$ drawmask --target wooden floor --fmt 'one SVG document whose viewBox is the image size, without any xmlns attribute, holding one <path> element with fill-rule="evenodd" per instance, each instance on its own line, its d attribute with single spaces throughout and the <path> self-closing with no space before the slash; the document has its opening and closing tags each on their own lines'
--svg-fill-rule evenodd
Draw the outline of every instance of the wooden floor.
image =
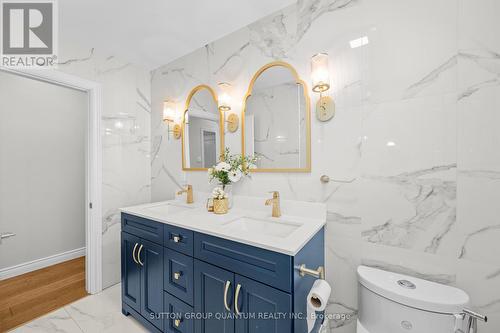
<svg viewBox="0 0 500 333">
<path fill-rule="evenodd" d="M 0 282 L 0 332 L 4 332 L 29 321 L 77 300 L 87 295 L 85 288 L 85 257 L 81 257 L 42 269 L 1 281 Z"/>
</svg>

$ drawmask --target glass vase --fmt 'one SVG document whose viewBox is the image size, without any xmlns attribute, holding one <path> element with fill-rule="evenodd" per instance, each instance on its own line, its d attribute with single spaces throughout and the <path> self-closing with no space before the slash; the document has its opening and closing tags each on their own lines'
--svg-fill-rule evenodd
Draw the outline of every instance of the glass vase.
<svg viewBox="0 0 500 333">
<path fill-rule="evenodd" d="M 233 187 L 232 184 L 229 184 L 225 185 L 218 185 L 223 188 L 224 192 L 227 194 L 228 198 L 228 207 L 231 208 L 232 208 L 233 202 L 233 195 L 232 191 Z"/>
</svg>

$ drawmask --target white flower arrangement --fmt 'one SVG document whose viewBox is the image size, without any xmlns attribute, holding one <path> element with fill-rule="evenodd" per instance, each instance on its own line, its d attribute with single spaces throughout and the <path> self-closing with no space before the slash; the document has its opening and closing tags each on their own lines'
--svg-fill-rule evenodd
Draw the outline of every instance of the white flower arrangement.
<svg viewBox="0 0 500 333">
<path fill-rule="evenodd" d="M 229 176 L 229 180 L 233 183 L 235 183 L 237 182 L 242 178 L 243 174 L 239 169 L 237 169 L 235 170 L 229 171 L 228 178 Z"/>
<path fill-rule="evenodd" d="M 228 197 L 227 193 L 220 187 L 216 187 L 212 192 L 212 195 L 213 199 L 217 199 L 219 200 L 223 199 L 227 199 Z"/>
<path fill-rule="evenodd" d="M 231 169 L 231 165 L 225 162 L 221 161 L 215 166 L 215 170 L 218 171 L 229 172 Z"/>
<path fill-rule="evenodd" d="M 229 150 L 230 149 L 226 148 L 224 155 L 221 161 L 216 165 L 208 169 L 208 174 L 210 182 L 216 179 L 222 187 L 222 190 L 225 190 L 225 186 L 239 181 L 243 178 L 249 174 L 250 170 L 256 168 L 256 164 L 257 158 L 253 156 L 246 157 L 239 155 L 231 155 Z"/>
</svg>

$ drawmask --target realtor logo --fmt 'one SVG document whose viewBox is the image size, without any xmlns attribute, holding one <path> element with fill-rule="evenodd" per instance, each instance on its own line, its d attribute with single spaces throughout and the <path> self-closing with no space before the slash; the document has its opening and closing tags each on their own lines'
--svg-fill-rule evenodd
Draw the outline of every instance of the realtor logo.
<svg viewBox="0 0 500 333">
<path fill-rule="evenodd" d="M 56 54 L 57 20 L 56 5 L 54 0 L 50 0 L 38 1 L 0 0 L 1 8 L 2 27 L 1 36 L 2 40 L 1 65 L 9 67 L 46 67 L 55 65 Z"/>
</svg>

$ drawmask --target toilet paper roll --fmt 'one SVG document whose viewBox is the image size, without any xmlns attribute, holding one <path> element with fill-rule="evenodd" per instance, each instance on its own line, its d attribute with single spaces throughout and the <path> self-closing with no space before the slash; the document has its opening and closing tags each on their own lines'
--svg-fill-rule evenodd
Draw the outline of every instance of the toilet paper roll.
<svg viewBox="0 0 500 333">
<path fill-rule="evenodd" d="M 316 320 L 315 315 L 315 311 L 324 311 L 331 293 L 331 286 L 325 280 L 318 279 L 314 283 L 307 297 L 307 319 L 308 333 L 312 331 Z"/>
</svg>

